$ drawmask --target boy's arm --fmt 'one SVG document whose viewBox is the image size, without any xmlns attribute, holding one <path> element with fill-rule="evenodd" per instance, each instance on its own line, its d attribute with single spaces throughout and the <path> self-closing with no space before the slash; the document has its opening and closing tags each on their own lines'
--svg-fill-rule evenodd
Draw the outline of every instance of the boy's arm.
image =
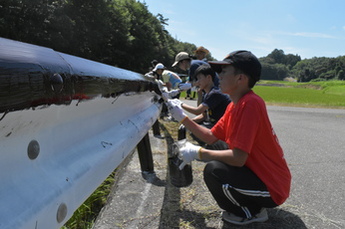
<svg viewBox="0 0 345 229">
<path fill-rule="evenodd" d="M 202 114 L 198 115 L 191 119 L 195 122 L 198 123 L 200 123 L 205 120 L 205 116 L 203 112 Z"/>
<path fill-rule="evenodd" d="M 182 103 L 181 107 L 188 112 L 193 114 L 195 115 L 199 115 L 204 113 L 208 108 L 208 107 L 202 104 L 201 104 L 197 107 L 191 106 L 187 104 L 183 103 Z"/>
<path fill-rule="evenodd" d="M 205 142 L 208 144 L 212 144 L 218 140 L 213 134 L 210 129 L 207 128 L 198 124 L 187 116 L 182 120 L 182 122 L 181 123 L 196 136 L 196 137 Z"/>
<path fill-rule="evenodd" d="M 218 150 L 211 150 L 203 148 L 202 147 L 199 151 L 199 158 L 204 161 L 206 161 L 217 160 L 233 166 L 241 167 L 244 166 L 246 161 L 248 157 L 248 153 L 239 149 L 235 148 L 236 149 Z"/>
<path fill-rule="evenodd" d="M 245 163 L 248 157 L 248 153 L 244 151 L 237 148 L 233 149 L 221 150 L 212 150 L 201 148 L 199 151 L 199 159 L 205 161 L 217 160 L 233 166 L 242 167 Z M 204 127 L 197 124 L 187 117 L 188 118 L 183 119 L 182 124 L 189 130 L 197 137 L 208 144 L 214 144 L 218 139 L 213 134 L 210 129 Z"/>
<path fill-rule="evenodd" d="M 248 153 L 242 150 L 237 148 L 233 149 L 221 150 L 210 150 L 202 148 L 197 152 L 194 150 L 186 150 L 189 152 L 193 152 L 194 155 L 199 154 L 198 157 L 201 160 L 207 161 L 214 160 L 218 160 L 231 165 L 240 167 L 244 165 L 248 157 Z M 198 124 L 189 118 L 183 111 L 180 105 L 174 103 L 177 103 L 173 100 L 168 100 L 168 106 L 172 116 L 180 122 L 198 138 L 208 144 L 213 144 L 219 139 L 215 136 L 214 136 L 211 130 L 205 127 Z"/>
</svg>

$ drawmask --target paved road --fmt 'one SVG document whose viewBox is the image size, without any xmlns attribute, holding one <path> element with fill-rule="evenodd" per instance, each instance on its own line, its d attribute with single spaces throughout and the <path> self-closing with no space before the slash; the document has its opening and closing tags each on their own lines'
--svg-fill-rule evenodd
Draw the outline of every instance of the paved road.
<svg viewBox="0 0 345 229">
<path fill-rule="evenodd" d="M 283 107 L 271 106 L 268 109 L 271 120 L 283 148 L 293 176 L 291 195 L 287 203 L 297 207 L 300 214 L 310 221 L 307 225 L 319 228 L 317 223 L 313 224 L 313 219 L 316 222 L 324 221 L 328 222 L 336 228 L 345 228 L 345 125 L 345 110 Z"/>
<path fill-rule="evenodd" d="M 164 140 L 151 137 L 151 144 L 153 148 L 155 164 L 155 169 L 158 179 L 153 182 L 146 182 L 141 177 L 138 160 L 135 153 L 131 162 L 124 169 L 123 175 L 114 188 L 111 201 L 105 209 L 95 226 L 96 229 L 120 228 L 222 228 L 282 228 L 286 229 L 305 228 L 345 228 L 345 110 L 284 107 L 269 106 L 268 111 L 271 121 L 283 147 L 293 177 L 291 194 L 288 200 L 280 207 L 269 211 L 270 220 L 262 224 L 255 224 L 245 227 L 239 227 L 223 224 L 219 216 L 220 210 L 206 190 L 202 177 L 203 164 L 199 162 L 193 164 L 194 181 L 192 185 L 186 188 L 178 189 L 169 184 L 166 172 L 166 144 Z M 196 101 L 183 101 L 194 105 Z"/>
</svg>

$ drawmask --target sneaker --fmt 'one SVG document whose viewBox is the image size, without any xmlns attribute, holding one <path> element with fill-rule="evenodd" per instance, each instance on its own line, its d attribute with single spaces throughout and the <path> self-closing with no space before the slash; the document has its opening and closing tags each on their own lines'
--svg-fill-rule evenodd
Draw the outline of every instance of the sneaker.
<svg viewBox="0 0 345 229">
<path fill-rule="evenodd" d="M 222 219 L 227 222 L 238 225 L 244 225 L 249 224 L 255 222 L 264 222 L 268 220 L 268 216 L 267 211 L 264 207 L 259 213 L 251 218 L 244 218 L 237 216 L 232 213 L 225 211 L 224 211 L 222 215 Z"/>
<path fill-rule="evenodd" d="M 165 119 L 168 121 L 175 122 L 179 122 L 171 116 L 169 116 Z"/>
</svg>

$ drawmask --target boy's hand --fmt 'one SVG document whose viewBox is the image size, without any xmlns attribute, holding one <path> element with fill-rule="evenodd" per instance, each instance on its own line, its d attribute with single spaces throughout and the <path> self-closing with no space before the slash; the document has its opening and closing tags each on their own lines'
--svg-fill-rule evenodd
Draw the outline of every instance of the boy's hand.
<svg viewBox="0 0 345 229">
<path fill-rule="evenodd" d="M 168 108 L 171 114 L 171 116 L 179 122 L 183 121 L 187 116 L 183 111 L 182 107 L 181 106 L 182 102 L 181 101 L 177 99 L 172 99 L 174 100 L 169 99 L 167 102 Z"/>
<path fill-rule="evenodd" d="M 192 87 L 191 83 L 180 83 L 182 84 L 178 84 L 180 85 L 178 86 L 180 90 L 185 91 L 191 89 Z"/>
<path fill-rule="evenodd" d="M 193 143 L 187 142 L 186 143 L 183 147 L 182 146 L 179 150 L 179 156 L 183 161 L 179 167 L 180 170 L 182 170 L 186 164 L 187 164 L 196 159 L 200 160 L 199 155 L 199 151 L 200 151 L 202 147 L 191 144 Z"/>
<path fill-rule="evenodd" d="M 171 98 L 177 96 L 180 92 L 180 90 L 176 89 L 174 90 L 172 90 L 168 92 Z"/>
<path fill-rule="evenodd" d="M 165 101 L 172 98 L 172 97 L 177 96 L 180 92 L 180 90 L 176 89 L 177 90 L 173 90 L 169 91 L 165 90 L 162 92 L 162 96 Z"/>
</svg>

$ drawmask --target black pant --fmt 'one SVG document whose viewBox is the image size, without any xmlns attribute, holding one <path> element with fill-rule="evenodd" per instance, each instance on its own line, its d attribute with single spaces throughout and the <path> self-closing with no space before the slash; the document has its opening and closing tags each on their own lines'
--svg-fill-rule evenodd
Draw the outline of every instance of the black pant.
<svg viewBox="0 0 345 229">
<path fill-rule="evenodd" d="M 241 217 L 250 218 L 260 212 L 261 208 L 272 208 L 278 205 L 272 200 L 265 184 L 248 168 L 246 166 L 240 167 L 231 166 L 227 164 L 217 161 L 209 161 L 205 167 L 204 172 L 204 180 L 208 188 L 218 204 L 221 208 L 236 215 Z"/>
</svg>

